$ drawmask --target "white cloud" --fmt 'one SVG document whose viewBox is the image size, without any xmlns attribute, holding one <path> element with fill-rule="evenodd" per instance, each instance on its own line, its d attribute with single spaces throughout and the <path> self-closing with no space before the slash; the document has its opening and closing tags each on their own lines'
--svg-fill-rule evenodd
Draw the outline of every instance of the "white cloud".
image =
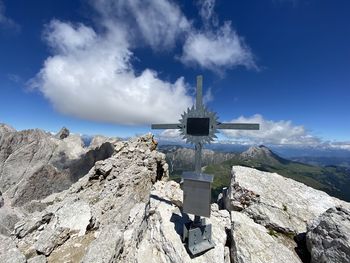
<svg viewBox="0 0 350 263">
<path fill-rule="evenodd" d="M 227 137 L 231 139 L 238 140 L 243 143 L 253 144 L 288 145 L 297 145 L 310 146 L 317 145 L 321 143 L 321 139 L 308 133 L 304 126 L 299 125 L 294 125 L 291 121 L 287 121 L 283 120 L 277 121 L 268 120 L 264 119 L 262 115 L 257 114 L 247 118 L 242 116 L 229 122 L 238 123 L 260 123 L 260 130 L 256 131 L 232 130 L 222 130 L 222 133 Z"/>
<path fill-rule="evenodd" d="M 203 29 L 201 30 L 192 29 L 189 33 L 187 38 L 183 46 L 183 50 L 180 59 L 184 64 L 191 66 L 199 66 L 221 74 L 225 69 L 237 66 L 244 66 L 247 68 L 257 68 L 255 64 L 254 58 L 249 48 L 245 43 L 242 37 L 238 36 L 238 35 L 231 25 L 231 21 L 225 21 L 223 25 L 220 28 L 218 18 L 214 10 L 215 4 L 215 0 L 203 0 L 199 2 L 199 13 L 202 19 L 203 25 Z"/>
<path fill-rule="evenodd" d="M 30 86 L 38 88 L 57 110 L 63 113 L 86 119 L 121 124 L 145 124 L 153 122 L 169 122 L 178 121 L 181 113 L 192 104 L 192 98 L 186 93 L 187 85 L 181 76 L 173 83 L 161 80 L 155 71 L 146 67 L 140 71 L 135 71 L 131 61 L 138 60 L 132 52 L 136 48 L 148 46 L 156 51 L 165 49 L 169 51 L 176 46 L 177 42 L 184 41 L 182 61 L 186 63 L 199 63 L 202 67 L 218 71 L 223 68 L 241 65 L 250 67 L 254 65 L 250 51 L 228 22 L 216 30 L 210 28 L 200 31 L 194 28 L 192 23 L 182 12 L 180 8 L 175 2 L 168 0 L 117 0 L 93 0 L 89 1 L 99 17 L 92 18 L 95 23 L 94 27 L 55 20 L 47 25 L 43 35 L 46 42 L 51 48 L 53 54 L 45 60 L 43 67 L 34 79 L 30 80 Z M 213 20 L 215 1 L 205 0 L 207 4 L 203 4 L 202 19 L 210 22 L 215 27 Z M 205 100 L 212 99 L 211 93 L 207 93 Z"/>
<path fill-rule="evenodd" d="M 117 26 L 110 28 L 103 34 L 96 33 L 93 29 L 82 24 L 75 25 L 54 20 L 47 27 L 44 36 L 55 54 L 45 60 L 44 66 L 31 84 L 39 88 L 42 93 L 50 100 L 56 109 L 63 113 L 86 119 L 123 124 L 148 124 L 152 122 L 162 122 L 177 121 L 184 110 L 192 103 L 192 99 L 186 93 L 186 86 L 182 77 L 173 84 L 159 79 L 156 72 L 146 68 L 139 74 L 135 73 L 130 63 L 132 54 L 125 29 Z"/>
<path fill-rule="evenodd" d="M 215 12 L 214 13 L 215 4 L 215 0 L 202 0 L 198 2 L 199 6 L 199 13 L 203 21 L 205 27 L 210 26 L 210 22 L 211 23 L 215 26 L 219 25 L 218 24 L 218 18 Z"/>
<path fill-rule="evenodd" d="M 182 62 L 188 65 L 199 65 L 200 67 L 209 69 L 213 71 L 218 72 L 224 69 L 242 65 L 248 68 L 256 68 L 254 61 L 253 56 L 250 50 L 243 41 L 231 27 L 230 21 L 226 23 L 216 31 L 191 32 L 188 38 L 187 38 L 183 47 L 183 53 L 181 57 Z"/>
<path fill-rule="evenodd" d="M 171 129 L 167 129 L 162 131 L 158 134 L 155 136 L 159 139 L 164 141 L 179 142 L 184 142 L 184 140 L 183 140 L 179 130 Z"/>
<path fill-rule="evenodd" d="M 0 27 L 1 27 L 12 30 L 12 31 L 17 32 L 20 30 L 20 26 L 13 20 L 5 15 L 5 9 L 6 9 L 4 4 L 3 1 L 0 0 Z"/>
<path fill-rule="evenodd" d="M 190 23 L 182 12 L 178 5 L 169 0 L 121 0 L 117 1 L 105 0 L 98 0 L 92 2 L 95 7 L 104 18 L 108 18 L 108 22 L 116 23 L 120 24 L 123 23 L 128 25 L 128 33 L 130 33 L 130 37 L 139 43 L 141 38 L 142 43 L 146 43 L 155 50 L 164 49 L 172 49 L 179 37 L 190 29 Z"/>
</svg>

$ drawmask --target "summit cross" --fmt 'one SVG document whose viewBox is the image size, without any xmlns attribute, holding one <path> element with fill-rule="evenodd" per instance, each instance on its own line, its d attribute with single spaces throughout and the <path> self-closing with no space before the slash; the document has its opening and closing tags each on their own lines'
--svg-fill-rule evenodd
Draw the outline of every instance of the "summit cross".
<svg viewBox="0 0 350 263">
<path fill-rule="evenodd" d="M 228 129 L 235 130 L 259 130 L 259 124 L 255 123 L 222 123 L 217 120 L 216 114 L 212 112 L 208 112 L 203 104 L 202 93 L 202 86 L 203 80 L 202 76 L 197 76 L 196 99 L 195 108 L 189 109 L 182 116 L 181 123 L 171 124 L 152 124 L 151 127 L 153 129 L 177 129 L 182 131 L 182 134 L 186 141 L 195 145 L 195 172 L 201 174 L 201 154 L 204 143 L 209 143 L 216 138 L 215 134 L 220 130 Z M 201 136 L 203 138 L 196 139 Z M 184 117 L 188 117 L 185 120 Z"/>
<path fill-rule="evenodd" d="M 205 219 L 200 217 L 210 217 L 211 187 L 213 180 L 213 176 L 208 174 L 202 173 L 201 168 L 202 164 L 201 159 L 203 145 L 212 141 L 217 138 L 215 134 L 221 129 L 246 130 L 259 130 L 259 124 L 255 123 L 223 123 L 219 122 L 215 112 L 211 112 L 203 105 L 202 90 L 202 84 L 203 80 L 202 76 L 197 76 L 196 99 L 195 107 L 193 106 L 183 113 L 179 123 L 173 124 L 152 124 L 151 129 L 178 129 L 187 143 L 195 144 L 195 172 L 183 172 L 183 212 L 193 214 L 195 220 L 184 223 L 182 240 L 187 243 L 188 249 L 193 256 L 200 254 L 216 246 L 212 240 L 211 231 L 211 224 L 206 224 Z"/>
</svg>

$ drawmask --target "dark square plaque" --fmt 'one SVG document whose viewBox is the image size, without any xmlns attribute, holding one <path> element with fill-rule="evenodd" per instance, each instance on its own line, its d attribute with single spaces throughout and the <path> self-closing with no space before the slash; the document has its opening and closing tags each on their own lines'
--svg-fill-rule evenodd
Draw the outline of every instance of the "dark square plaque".
<svg viewBox="0 0 350 263">
<path fill-rule="evenodd" d="M 188 135 L 199 136 L 208 136 L 209 134 L 209 122 L 210 122 L 209 118 L 187 118 L 187 130 L 186 130 Z"/>
</svg>

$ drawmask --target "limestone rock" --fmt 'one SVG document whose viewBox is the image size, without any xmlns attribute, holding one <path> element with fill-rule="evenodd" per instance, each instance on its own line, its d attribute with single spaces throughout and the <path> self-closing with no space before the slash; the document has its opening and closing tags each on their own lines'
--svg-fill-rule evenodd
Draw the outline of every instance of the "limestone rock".
<svg viewBox="0 0 350 263">
<path fill-rule="evenodd" d="M 10 207 L 9 207 L 5 204 L 4 206 L 0 208 L 0 234 L 7 236 L 11 236 L 10 235 L 15 225 L 20 219 L 22 215 L 17 211 L 14 209 Z"/>
<path fill-rule="evenodd" d="M 0 209 L 4 204 L 4 199 L 0 190 Z"/>
<path fill-rule="evenodd" d="M 281 176 L 275 173 L 263 172 L 250 168 L 238 166 L 232 167 L 232 177 L 231 184 L 226 195 L 225 205 L 230 210 L 240 210 L 251 218 L 256 222 L 279 232 L 294 234 L 306 232 L 306 224 L 309 220 L 313 219 L 331 207 L 339 205 L 349 208 L 349 204 L 338 199 L 331 197 L 327 194 L 290 179 Z"/>
<path fill-rule="evenodd" d="M 226 231 L 230 228 L 230 220 L 229 213 L 224 210 L 219 210 L 217 205 L 213 204 L 211 208 L 211 218 L 206 223 L 212 223 L 212 236 L 216 247 L 199 256 L 192 258 L 189 255 L 181 239 L 183 225 L 188 219 L 186 215 L 181 213 L 180 209 L 172 202 L 173 194 L 165 189 L 176 188 L 178 192 L 182 192 L 177 184 L 173 182 L 157 182 L 154 186 L 151 193 L 150 208 L 151 214 L 148 220 L 149 221 L 147 230 L 143 239 L 139 245 L 136 255 L 136 260 L 131 262 L 196 262 L 226 262 L 230 259 L 227 258 L 227 246 L 225 250 L 227 239 Z"/>
<path fill-rule="evenodd" d="M 94 149 L 98 148 L 103 144 L 107 142 L 113 144 L 121 140 L 119 138 L 111 137 L 107 137 L 99 135 L 97 135 L 92 138 L 92 139 L 89 146 L 89 149 Z"/>
<path fill-rule="evenodd" d="M 283 238 L 269 232 L 265 227 L 256 223 L 250 218 L 244 214 L 234 211 L 231 212 L 232 224 L 232 262 L 239 263 L 279 263 L 283 262 L 294 263 L 300 263 L 302 262 L 294 251 L 283 243 L 280 239 Z"/>
<path fill-rule="evenodd" d="M 38 129 L 32 130 L 16 131 L 4 125 L 0 125 L 0 190 L 7 199 L 10 205 L 15 206 L 24 206 L 29 202 L 36 200 L 40 200 L 53 193 L 68 189 L 70 185 L 89 172 L 94 165 L 96 161 L 107 159 L 113 154 L 114 150 L 112 142 L 106 142 L 96 146 L 95 149 L 85 148 L 82 140 L 79 135 L 71 134 L 67 130 L 63 129 L 59 139 L 51 134 Z"/>
<path fill-rule="evenodd" d="M 308 224 L 308 231 L 306 236 L 307 246 L 311 254 L 311 262 L 316 263 L 343 263 L 350 262 L 350 210 L 339 207 L 331 208 L 315 219 Z"/>
<path fill-rule="evenodd" d="M 56 137 L 56 138 L 60 139 L 64 139 L 68 137 L 70 133 L 70 132 L 66 127 L 62 127 L 60 131 L 55 135 Z"/>
<path fill-rule="evenodd" d="M 46 263 L 47 261 L 46 257 L 43 255 L 40 255 L 36 256 L 28 260 L 27 263 Z"/>
<path fill-rule="evenodd" d="M 6 124 L 0 123 L 0 139 L 2 135 L 2 134 L 11 132 L 15 132 L 16 130 L 12 127 Z"/>
<path fill-rule="evenodd" d="M 4 236 L 0 234 L 0 258 L 1 262 L 12 263 L 23 263 L 27 262 L 25 257 L 19 250 L 11 239 L 11 238 Z"/>
<path fill-rule="evenodd" d="M 116 261 L 115 257 L 120 253 L 123 246 L 123 235 L 116 225 L 110 225 L 105 228 L 91 244 L 88 249 L 82 261 L 82 262 L 87 263 L 100 263 L 111 262 Z"/>
<path fill-rule="evenodd" d="M 153 183 L 169 178 L 165 160 L 166 155 L 150 150 L 152 136 L 148 135 L 125 142 L 121 150 L 106 160 L 99 162 L 83 177 L 66 190 L 51 195 L 40 201 L 44 206 L 44 210 L 33 213 L 17 224 L 14 231 L 16 244 L 22 253 L 29 259 L 35 257 L 38 253 L 46 255 L 48 262 L 105 262 L 123 262 L 122 258 L 136 258 L 134 254 L 146 230 L 150 213 L 149 207 L 150 193 Z M 180 197 L 175 194 L 179 192 L 175 189 L 173 202 L 178 204 Z M 96 253 L 102 249 L 107 250 L 102 253 Z M 169 186 L 165 188 L 171 190 L 174 186 Z"/>
<path fill-rule="evenodd" d="M 57 247 L 65 242 L 69 237 L 69 230 L 67 229 L 62 228 L 58 227 L 58 228 L 51 229 L 47 229 L 46 231 L 41 232 L 41 233 L 38 237 L 38 239 L 34 246 L 37 252 L 41 254 L 43 254 L 47 256 Z"/>
</svg>

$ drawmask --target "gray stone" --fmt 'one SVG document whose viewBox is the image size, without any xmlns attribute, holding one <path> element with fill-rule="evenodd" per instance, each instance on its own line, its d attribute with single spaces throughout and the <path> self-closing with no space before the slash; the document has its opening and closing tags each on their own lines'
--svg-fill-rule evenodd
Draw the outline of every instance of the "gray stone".
<svg viewBox="0 0 350 263">
<path fill-rule="evenodd" d="M 41 232 L 36 243 L 34 245 L 35 248 L 38 253 L 43 254 L 47 256 L 58 246 L 64 243 L 69 237 L 69 231 L 68 229 L 58 228 L 47 228 L 46 230 Z"/>
<path fill-rule="evenodd" d="M 6 263 L 23 263 L 27 262 L 25 257 L 16 246 L 14 242 L 12 241 L 10 237 L 7 237 L 0 234 L 0 261 Z"/>
<path fill-rule="evenodd" d="M 311 256 L 311 262 L 316 263 L 346 263 L 350 262 L 350 210 L 340 207 L 334 207 L 336 208 L 331 208 L 315 219 L 308 224 L 308 229 L 306 237 L 307 246 Z"/>
<path fill-rule="evenodd" d="M 70 132 L 66 127 L 62 127 L 60 131 L 55 135 L 56 137 L 56 138 L 60 139 L 64 139 L 68 137 L 70 133 Z"/>
<path fill-rule="evenodd" d="M 63 132 L 64 136 L 59 139 L 51 134 L 38 129 L 32 130 L 16 131 L 0 125 L 0 190 L 11 206 L 24 206 L 29 202 L 36 200 L 40 200 L 53 193 L 67 189 L 76 181 L 89 172 L 94 165 L 96 161 L 103 160 L 110 157 L 114 151 L 113 143 L 114 139 L 108 142 L 107 138 L 103 143 L 96 142 L 94 148 L 85 148 L 81 136 L 72 134 L 67 136 L 68 132 Z"/>
<path fill-rule="evenodd" d="M 324 212 L 329 208 L 338 205 L 343 205 L 349 208 L 349 204 L 336 198 L 330 196 L 324 192 L 316 190 L 303 184 L 274 173 L 264 172 L 250 168 L 238 166 L 232 167 L 232 180 L 225 201 L 226 207 L 230 210 L 240 210 L 253 219 L 257 223 L 283 233 L 294 234 L 306 232 L 306 223 Z"/>
<path fill-rule="evenodd" d="M 43 214 L 34 213 L 30 218 L 23 221 L 18 222 L 15 226 L 14 229 L 14 233 L 18 238 L 22 238 L 36 230 L 44 224 L 45 224 L 49 223 L 53 216 L 53 214 L 51 213 L 41 213 Z"/>
<path fill-rule="evenodd" d="M 113 262 L 117 262 L 116 259 L 120 253 L 123 247 L 123 235 L 116 225 L 110 225 L 105 228 L 102 231 L 98 236 L 91 244 L 88 249 L 82 261 L 84 263 L 98 263 Z"/>
<path fill-rule="evenodd" d="M 147 229 L 148 225 L 150 193 L 153 183 L 168 179 L 168 172 L 165 160 L 166 155 L 150 150 L 152 136 L 146 135 L 145 137 L 135 138 L 124 143 L 124 148 L 117 152 L 111 157 L 101 162 L 96 163 L 91 170 L 68 189 L 51 195 L 41 200 L 44 210 L 28 214 L 25 219 L 16 225 L 15 234 L 15 241 L 21 251 L 29 258 L 33 257 L 37 253 L 48 255 L 48 262 L 62 258 L 66 261 L 80 262 L 84 258 L 88 261 L 104 262 L 105 256 L 114 261 L 119 261 L 127 255 L 136 259 L 137 248 Z M 165 187 L 166 191 L 173 192 L 171 199 L 174 204 L 181 205 L 182 193 L 171 183 Z M 129 147 L 134 148 L 133 154 L 129 155 Z M 96 254 L 96 251 L 100 251 L 106 249 L 106 254 L 102 253 Z M 147 165 L 143 162 L 147 159 Z M 43 217 L 47 218 L 46 222 Z M 77 246 L 74 250 L 73 246 Z"/>
<path fill-rule="evenodd" d="M 0 209 L 4 204 L 4 199 L 0 190 Z"/>
<path fill-rule="evenodd" d="M 46 263 L 47 261 L 46 257 L 43 255 L 40 255 L 36 256 L 27 260 L 27 263 Z"/>
<path fill-rule="evenodd" d="M 7 236 L 11 236 L 10 235 L 13 230 L 16 223 L 20 220 L 21 214 L 17 211 L 5 205 L 1 208 L 0 209 L 0 234 Z"/>
<path fill-rule="evenodd" d="M 295 252 L 290 248 L 284 245 L 285 242 L 282 242 L 280 237 L 275 234 L 270 233 L 265 227 L 256 223 L 250 218 L 244 214 L 234 211 L 231 212 L 232 224 L 232 246 L 231 250 L 232 256 L 231 262 L 240 263 L 279 263 L 283 262 L 294 263 L 300 263 L 302 262 Z"/>
<path fill-rule="evenodd" d="M 227 241 L 226 229 L 230 229 L 230 216 L 228 212 L 224 210 L 219 210 L 217 205 L 213 204 L 211 208 L 211 218 L 206 221 L 212 224 L 213 241 L 216 243 L 214 248 L 199 256 L 194 258 L 190 257 L 181 239 L 183 223 L 187 221 L 186 215 L 181 213 L 179 207 L 172 201 L 173 197 L 173 193 L 166 190 L 172 189 L 182 195 L 179 184 L 172 182 L 157 182 L 154 186 L 151 192 L 150 211 L 153 211 L 148 220 L 148 227 L 144 237 L 139 245 L 135 255 L 136 259 L 131 258 L 130 262 L 203 262 L 227 262 L 227 248 L 225 248 Z"/>
</svg>

